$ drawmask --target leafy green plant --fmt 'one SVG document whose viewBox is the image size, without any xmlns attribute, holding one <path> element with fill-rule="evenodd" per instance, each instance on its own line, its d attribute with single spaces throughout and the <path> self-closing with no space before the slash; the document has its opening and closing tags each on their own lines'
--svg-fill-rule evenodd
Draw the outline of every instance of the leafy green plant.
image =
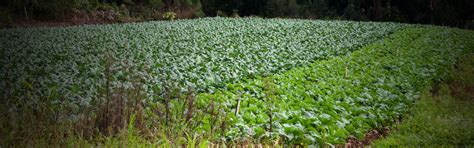
<svg viewBox="0 0 474 148">
<path fill-rule="evenodd" d="M 5 58 L 0 59 L 1 69 L 6 75 L 2 79 L 1 87 L 5 88 L 7 83 L 9 89 L 2 89 L 2 93 L 9 91 L 12 96 L 22 97 L 28 92 L 37 98 L 46 97 L 52 93 L 51 89 L 55 87 L 59 98 L 67 98 L 81 108 L 85 106 L 90 106 L 90 102 L 99 96 L 101 88 L 106 84 L 105 71 L 106 55 L 117 60 L 108 68 L 113 70 L 110 79 L 112 89 L 120 87 L 129 89 L 137 87 L 143 88 L 146 92 L 146 99 L 152 100 L 159 98 L 164 98 L 162 85 L 171 81 L 182 93 L 190 86 L 198 92 L 213 92 L 217 88 L 221 88 L 227 83 L 234 83 L 250 78 L 283 72 L 295 67 L 306 65 L 315 61 L 349 53 L 364 45 L 374 41 L 402 27 L 392 23 L 366 23 L 339 21 L 282 20 L 276 19 L 246 18 L 239 19 L 221 18 L 205 18 L 193 20 L 183 20 L 172 22 L 154 22 L 135 24 L 126 24 L 61 28 L 14 29 L 0 30 L 2 34 L 0 48 Z M 139 78 L 142 85 L 132 85 L 131 78 Z"/>
<path fill-rule="evenodd" d="M 404 114 L 418 97 L 421 89 L 433 80 L 443 79 L 460 54 L 472 45 L 469 40 L 474 39 L 474 34 L 468 33 L 461 34 L 458 30 L 447 30 L 435 27 L 425 28 L 410 28 L 395 33 L 386 39 L 367 46 L 347 56 L 341 56 L 313 63 L 306 66 L 295 68 L 283 73 L 271 76 L 276 85 L 277 99 L 272 99 L 275 106 L 273 112 L 274 127 L 271 132 L 282 136 L 287 143 L 297 144 L 299 143 L 342 144 L 350 134 L 362 139 L 367 130 L 392 124 L 393 120 Z M 222 89 L 218 89 L 214 94 L 219 98 L 231 101 L 227 108 L 234 108 L 238 103 L 226 98 L 237 96 L 242 96 L 239 114 L 232 118 L 235 126 L 229 129 L 228 137 L 259 137 L 254 133 L 271 120 L 266 112 L 271 106 L 267 105 L 270 97 L 269 93 L 264 89 L 268 83 L 268 79 L 259 77 L 246 81 L 228 85 Z M 209 94 L 205 93 L 197 96 L 198 100 L 203 100 L 204 104 L 209 101 Z"/>
<path fill-rule="evenodd" d="M 172 145 L 186 142 L 185 133 L 201 136 L 211 142 L 238 144 L 250 141 L 256 142 L 277 140 L 293 144 L 341 144 L 350 134 L 361 138 L 368 129 L 390 124 L 391 120 L 406 112 L 418 96 L 421 87 L 433 80 L 443 80 L 447 68 L 455 62 L 458 55 L 470 45 L 473 38 L 472 32 L 446 28 L 385 23 L 338 21 L 325 21 L 247 18 L 202 18 L 202 19 L 107 25 L 58 28 L 6 29 L 0 31 L 0 71 L 4 72 L 0 80 L 0 93 L 15 101 L 6 111 L 25 106 L 32 110 L 45 109 L 40 105 L 45 102 L 57 109 L 64 107 L 69 114 L 58 116 L 63 121 L 77 121 L 78 115 L 105 120 L 93 122 L 103 126 L 99 128 L 100 133 L 106 133 L 107 129 L 115 128 L 111 135 L 120 133 L 120 129 L 126 128 L 132 113 L 136 112 L 134 127 L 143 137 L 163 139 L 162 144 Z M 104 140 L 117 145 L 114 139 Z M 117 120 L 106 120 L 116 118 L 108 115 L 118 115 Z M 91 134 L 97 133 L 93 127 Z"/>
</svg>

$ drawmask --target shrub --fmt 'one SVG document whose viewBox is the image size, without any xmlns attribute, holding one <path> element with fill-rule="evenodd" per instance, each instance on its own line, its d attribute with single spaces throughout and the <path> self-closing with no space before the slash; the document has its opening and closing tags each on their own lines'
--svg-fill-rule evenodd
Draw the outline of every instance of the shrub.
<svg viewBox="0 0 474 148">
<path fill-rule="evenodd" d="M 223 17 L 227 17 L 227 14 L 224 12 L 220 10 L 219 10 L 216 12 L 217 16 Z"/>
<path fill-rule="evenodd" d="M 232 17 L 236 18 L 240 18 L 239 13 L 238 15 L 238 10 L 234 9 L 233 12 Z"/>
<path fill-rule="evenodd" d="M 176 13 L 174 12 L 165 12 L 162 16 L 163 19 L 168 20 L 174 20 L 176 17 Z"/>
<path fill-rule="evenodd" d="M 205 16 L 205 14 L 202 9 L 200 9 L 194 12 L 194 17 L 200 18 Z"/>
</svg>

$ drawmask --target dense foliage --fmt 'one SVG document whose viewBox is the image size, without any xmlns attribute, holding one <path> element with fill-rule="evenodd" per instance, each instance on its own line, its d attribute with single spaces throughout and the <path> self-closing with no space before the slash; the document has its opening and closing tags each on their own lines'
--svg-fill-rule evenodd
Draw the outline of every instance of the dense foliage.
<svg viewBox="0 0 474 148">
<path fill-rule="evenodd" d="M 237 115 L 227 114 L 231 117 L 230 121 L 234 126 L 224 136 L 231 139 L 242 136 L 249 136 L 259 140 L 280 135 L 292 143 L 343 143 L 349 135 L 355 135 L 361 139 L 369 129 L 377 128 L 390 124 L 403 113 L 404 113 L 419 95 L 420 90 L 434 81 L 439 81 L 445 78 L 458 57 L 473 46 L 472 42 L 474 35 L 471 31 L 467 33 L 460 30 L 448 30 L 444 28 L 426 27 L 428 28 L 411 28 L 397 32 L 384 40 L 365 47 L 347 56 L 340 56 L 293 69 L 284 73 L 274 75 L 264 78 L 258 78 L 239 83 L 230 84 L 212 94 L 203 93 L 197 97 L 204 109 L 211 100 L 218 99 L 228 112 L 232 112 L 238 107 L 240 111 Z"/>
<path fill-rule="evenodd" d="M 211 19 L 186 20 L 174 22 L 155 22 L 136 24 L 40 29 L 24 29 L 2 30 L 0 49 L 2 49 L 1 69 L 4 73 L 1 84 L 2 92 L 13 96 L 24 97 L 24 93 L 33 98 L 41 98 L 46 97 L 54 100 L 69 99 L 74 102 L 89 103 L 93 98 L 97 98 L 107 85 L 117 88 L 123 88 L 132 89 L 137 87 L 146 90 L 149 99 L 158 99 L 152 95 L 162 95 L 164 87 L 173 88 L 181 88 L 183 92 L 190 87 L 200 92 L 205 90 L 210 92 L 228 82 L 236 82 L 242 79 L 282 72 L 295 67 L 308 64 L 318 60 L 340 55 L 344 55 L 366 44 L 370 43 L 399 28 L 399 26 L 391 23 L 365 23 L 341 21 L 322 21 L 266 19 L 249 18 L 243 19 L 235 19 L 217 18 Z"/>
<path fill-rule="evenodd" d="M 341 144 L 351 135 L 361 138 L 367 130 L 390 124 L 408 109 L 418 97 L 420 90 L 433 81 L 442 80 L 460 55 L 473 47 L 474 32 L 449 28 L 388 23 L 247 18 L 236 19 L 224 18 L 206 18 L 202 19 L 56 28 L 0 29 L 0 69 L 3 73 L 0 82 L 0 97 L 4 97 L 1 125 L 7 127 L 5 139 L 20 139 L 31 133 L 20 127 L 31 123 L 16 126 L 15 122 L 28 117 L 43 117 L 49 119 L 41 125 L 64 121 L 82 123 L 76 135 L 113 135 L 125 127 L 131 134 L 135 126 L 142 129 L 139 133 L 152 133 L 148 137 L 161 139 L 174 138 L 180 142 L 184 134 L 219 142 L 236 142 L 248 140 L 257 143 L 276 140 L 294 144 Z M 58 132 L 51 135 L 60 137 L 67 134 Z M 74 125 L 65 123 L 66 127 Z"/>
</svg>

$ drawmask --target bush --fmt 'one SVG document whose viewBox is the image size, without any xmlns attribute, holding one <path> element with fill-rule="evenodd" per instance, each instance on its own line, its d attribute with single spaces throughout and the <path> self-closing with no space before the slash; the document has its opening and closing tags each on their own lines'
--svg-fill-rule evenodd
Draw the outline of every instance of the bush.
<svg viewBox="0 0 474 148">
<path fill-rule="evenodd" d="M 174 12 L 165 12 L 162 16 L 163 19 L 168 20 L 174 20 L 176 17 L 176 13 Z"/>
<path fill-rule="evenodd" d="M 205 14 L 202 9 L 200 9 L 194 12 L 194 17 L 199 18 L 206 16 L 205 15 Z"/>
<path fill-rule="evenodd" d="M 220 10 L 219 9 L 216 13 L 217 16 L 223 17 L 227 17 L 227 14 L 224 12 Z"/>
<path fill-rule="evenodd" d="M 239 13 L 238 15 L 238 10 L 234 9 L 233 12 L 232 17 L 235 18 L 240 18 Z"/>
</svg>

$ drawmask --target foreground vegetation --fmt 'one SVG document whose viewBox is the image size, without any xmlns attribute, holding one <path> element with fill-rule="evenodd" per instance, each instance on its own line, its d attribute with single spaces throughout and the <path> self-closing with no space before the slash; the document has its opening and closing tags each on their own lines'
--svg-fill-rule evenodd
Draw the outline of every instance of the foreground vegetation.
<svg viewBox="0 0 474 148">
<path fill-rule="evenodd" d="M 450 77 L 428 89 L 424 90 L 419 101 L 413 108 L 410 114 L 406 115 L 405 121 L 400 124 L 395 126 L 394 131 L 386 138 L 375 142 L 374 145 L 384 147 L 392 145 L 419 145 L 439 145 L 456 145 L 460 146 L 465 145 L 474 145 L 474 114 L 472 114 L 472 110 L 474 103 L 474 97 L 473 93 L 474 83 L 474 54 L 471 49 L 471 52 L 464 56 L 453 68 L 453 73 Z"/>
<path fill-rule="evenodd" d="M 261 143 L 266 144 L 343 144 L 350 135 L 361 139 L 368 130 L 393 124 L 394 120 L 406 113 L 417 99 L 424 87 L 434 82 L 440 82 L 448 76 L 451 67 L 463 53 L 473 49 L 474 32 L 470 31 L 441 27 L 408 25 L 388 23 L 363 23 L 339 21 L 320 21 L 244 18 L 246 19 L 209 19 L 98 26 L 1 30 L 1 70 L 5 72 L 0 84 L 5 101 L 1 103 L 1 122 L 0 145 L 10 146 L 19 144 L 30 145 L 56 144 L 61 145 L 132 145 L 235 144 Z"/>
</svg>

